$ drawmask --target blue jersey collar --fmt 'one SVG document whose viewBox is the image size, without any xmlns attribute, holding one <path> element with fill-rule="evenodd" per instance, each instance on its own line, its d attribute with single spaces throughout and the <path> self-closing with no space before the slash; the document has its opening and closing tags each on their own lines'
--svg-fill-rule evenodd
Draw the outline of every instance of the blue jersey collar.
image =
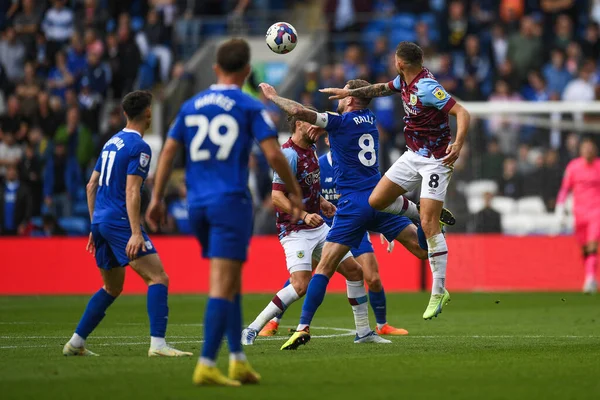
<svg viewBox="0 0 600 400">
<path fill-rule="evenodd" d="M 130 129 L 126 128 L 122 129 L 123 132 L 131 133 L 135 133 L 139 135 L 141 137 L 142 137 L 141 133 L 135 130 Z"/>
</svg>

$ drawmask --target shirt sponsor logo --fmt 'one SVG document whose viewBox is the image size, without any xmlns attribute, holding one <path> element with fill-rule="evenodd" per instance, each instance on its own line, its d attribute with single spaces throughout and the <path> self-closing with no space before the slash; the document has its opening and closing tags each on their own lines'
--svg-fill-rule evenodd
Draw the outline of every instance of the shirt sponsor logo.
<svg viewBox="0 0 600 400">
<path fill-rule="evenodd" d="M 440 87 L 439 86 L 435 88 L 432 93 L 438 100 L 444 100 L 447 96 L 446 92 Z"/>
<path fill-rule="evenodd" d="M 150 155 L 142 152 L 140 155 L 140 165 L 142 168 L 146 168 L 148 166 L 150 159 Z"/>
<path fill-rule="evenodd" d="M 327 177 L 325 180 L 325 182 L 329 183 L 332 182 L 333 182 L 333 178 L 331 177 Z"/>
</svg>

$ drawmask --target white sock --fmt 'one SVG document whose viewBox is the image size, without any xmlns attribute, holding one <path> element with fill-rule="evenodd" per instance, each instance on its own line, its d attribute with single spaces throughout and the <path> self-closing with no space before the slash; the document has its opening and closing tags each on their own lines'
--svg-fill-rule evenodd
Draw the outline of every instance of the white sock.
<svg viewBox="0 0 600 400">
<path fill-rule="evenodd" d="M 299 324 L 296 329 L 296 331 L 301 331 L 310 326 L 306 324 Z"/>
<path fill-rule="evenodd" d="M 159 349 L 166 346 L 167 345 L 164 337 L 151 337 L 151 348 L 154 349 Z"/>
<path fill-rule="evenodd" d="M 390 206 L 381 211 L 388 213 L 399 215 L 403 215 L 411 219 L 420 220 L 419 212 L 415 203 L 414 203 L 403 196 L 399 196 Z"/>
<path fill-rule="evenodd" d="M 439 234 L 427 239 L 428 247 L 430 268 L 431 268 L 433 279 L 432 290 L 432 294 L 443 294 L 445 289 L 446 270 L 448 254 L 448 249 L 445 237 L 441 232 Z"/>
<path fill-rule="evenodd" d="M 204 357 L 200 357 L 199 362 L 201 364 L 205 365 L 209 367 L 215 367 L 216 365 L 215 361 Z"/>
<path fill-rule="evenodd" d="M 85 344 L 86 340 L 76 333 L 74 333 L 72 337 L 69 341 L 70 344 L 75 347 L 80 348 L 85 346 Z"/>
<path fill-rule="evenodd" d="M 276 323 L 279 324 L 281 320 L 280 316 L 277 316 L 273 318 L 270 320 Z"/>
<path fill-rule="evenodd" d="M 377 327 L 378 329 L 382 329 L 387 323 L 388 322 L 381 324 L 377 323 Z"/>
<path fill-rule="evenodd" d="M 292 285 L 288 285 L 278 292 L 273 299 L 249 326 L 249 328 L 260 331 L 268 321 L 282 312 L 292 303 L 299 299 L 299 297 Z"/>
<path fill-rule="evenodd" d="M 229 358 L 230 362 L 235 361 L 246 361 L 247 359 L 244 352 L 237 352 L 233 353 L 230 353 Z"/>
<path fill-rule="evenodd" d="M 359 337 L 363 337 L 370 333 L 371 331 L 369 324 L 368 313 L 368 301 L 363 279 L 360 281 L 346 281 L 348 298 L 353 310 L 356 328 L 357 333 Z"/>
</svg>

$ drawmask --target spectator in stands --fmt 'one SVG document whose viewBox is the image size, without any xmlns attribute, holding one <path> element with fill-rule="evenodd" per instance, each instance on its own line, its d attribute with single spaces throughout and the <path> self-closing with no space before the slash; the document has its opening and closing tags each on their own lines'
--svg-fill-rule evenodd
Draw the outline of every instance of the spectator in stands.
<svg viewBox="0 0 600 400">
<path fill-rule="evenodd" d="M 554 28 L 554 39 L 550 47 L 560 49 L 564 51 L 573 38 L 573 28 L 571 19 L 566 14 L 562 14 L 557 17 L 556 22 Z"/>
<path fill-rule="evenodd" d="M 89 28 L 91 28 L 97 31 L 102 31 L 106 28 L 106 24 L 109 19 L 108 9 L 99 5 L 97 0 L 83 0 L 84 5 L 76 10 L 76 25 L 79 32 L 83 31 Z"/>
<path fill-rule="evenodd" d="M 0 146 L 0 178 L 4 176 L 6 172 L 8 167 L 15 165 L 19 162 L 23 154 L 23 150 L 21 146 L 16 142 L 14 132 L 10 131 L 4 131 L 1 139 Z"/>
<path fill-rule="evenodd" d="M 88 77 L 84 77 L 81 82 L 81 89 L 77 99 L 77 103 L 81 113 L 81 120 L 83 124 L 91 129 L 93 135 L 96 135 L 99 131 L 99 122 L 103 96 L 96 92 L 92 91 Z"/>
<path fill-rule="evenodd" d="M 114 135 L 118 132 L 125 127 L 125 122 L 123 117 L 121 108 L 119 106 L 115 106 L 110 112 L 108 120 L 108 124 L 106 128 L 100 136 L 95 153 L 98 154 L 100 153 L 105 143 Z"/>
<path fill-rule="evenodd" d="M 16 95 L 11 95 L 8 99 L 6 113 L 0 117 L 0 137 L 3 133 L 10 132 L 14 135 L 14 138 L 18 144 L 25 140 L 29 126 L 29 120 L 23 116 L 21 112 L 20 101 Z"/>
<path fill-rule="evenodd" d="M 75 84 L 75 78 L 68 69 L 65 54 L 61 51 L 57 51 L 55 58 L 55 66 L 50 69 L 47 80 L 47 86 L 50 91 L 50 95 L 59 97 L 64 102 L 65 100 L 66 90 Z"/>
<path fill-rule="evenodd" d="M 504 27 L 500 24 L 494 24 L 491 30 L 491 47 L 490 51 L 491 59 L 493 67 L 497 68 L 501 65 L 506 61 L 507 52 L 508 48 L 508 42 L 505 31 Z"/>
<path fill-rule="evenodd" d="M 6 70 L 3 64 L 0 61 L 0 95 L 4 95 L 4 99 L 6 97 L 8 93 L 12 92 L 13 88 L 13 84 L 8 78 L 6 74 Z"/>
<path fill-rule="evenodd" d="M 553 49 L 551 52 L 551 58 L 549 63 L 544 66 L 543 70 L 543 74 L 548 85 L 548 91 L 550 92 L 550 96 L 554 96 L 558 95 L 560 97 L 569 81 L 572 79 L 572 76 L 565 67 L 565 54 L 559 49 Z"/>
<path fill-rule="evenodd" d="M 103 41 L 99 38 L 97 33 L 95 29 L 91 28 L 86 28 L 84 36 L 85 50 L 86 54 L 95 53 L 100 57 L 104 54 L 104 50 L 105 50 Z"/>
<path fill-rule="evenodd" d="M 16 81 L 22 78 L 24 74 L 23 70 L 26 57 L 26 49 L 22 42 L 17 40 L 15 29 L 10 26 L 5 29 L 2 39 L 0 42 L 0 61 L 3 65 L 5 73 L 10 80 Z"/>
<path fill-rule="evenodd" d="M 55 60 L 55 54 L 62 49 L 62 47 L 66 45 L 74 32 L 74 15 L 72 10 L 66 6 L 66 0 L 53 0 L 52 2 L 53 6 L 47 10 L 42 23 L 42 29 L 47 40 L 47 56 L 49 60 Z"/>
<path fill-rule="evenodd" d="M 178 44 L 179 56 L 185 60 L 189 59 L 200 46 L 202 23 L 200 18 L 202 5 L 202 0 L 177 0 L 178 9 L 180 14 L 175 23 L 176 40 Z"/>
<path fill-rule="evenodd" d="M 19 99 L 20 107 L 20 113 L 26 118 L 31 119 L 35 115 L 38 104 L 37 101 L 41 88 L 40 82 L 38 80 L 35 75 L 35 68 L 33 62 L 26 62 L 24 69 L 24 78 L 17 84 L 15 92 Z"/>
<path fill-rule="evenodd" d="M 582 64 L 583 59 L 580 46 L 577 42 L 573 41 L 568 44 L 566 51 L 566 57 L 565 66 L 567 70 L 571 75 L 575 76 L 579 70 Z"/>
<path fill-rule="evenodd" d="M 131 31 L 128 25 L 121 25 L 118 29 L 118 44 L 116 57 L 118 62 L 117 70 L 113 69 L 113 88 L 115 91 L 114 95 L 117 99 L 121 97 L 126 93 L 132 91 L 137 78 L 138 72 L 142 61 L 140 51 L 134 39 L 131 34 Z"/>
<path fill-rule="evenodd" d="M 543 47 L 541 38 L 537 34 L 534 20 L 528 16 L 524 16 L 521 21 L 521 25 L 519 33 L 513 35 L 509 40 L 507 52 L 507 58 L 512 64 L 519 82 L 524 82 L 530 70 L 541 67 L 543 59 Z"/>
<path fill-rule="evenodd" d="M 362 63 L 362 51 L 358 45 L 350 45 L 346 50 L 344 56 L 343 65 L 345 77 L 347 80 L 356 79 L 360 77 L 364 77 L 365 67 Z"/>
<path fill-rule="evenodd" d="M 168 33 L 160 18 L 159 12 L 155 9 L 151 9 L 148 13 L 144 32 L 149 44 L 149 52 L 157 58 L 159 62 L 161 82 L 166 83 L 168 81 L 173 59 L 170 48 L 165 45 Z"/>
<path fill-rule="evenodd" d="M 580 40 L 580 46 L 583 54 L 585 58 L 597 60 L 600 58 L 600 27 L 597 23 L 593 22 L 588 24 L 586 28 L 584 37 Z"/>
<path fill-rule="evenodd" d="M 16 14 L 14 21 L 14 27 L 20 41 L 24 44 L 26 49 L 27 59 L 34 59 L 36 54 L 36 35 L 39 29 L 41 17 L 38 10 L 36 9 L 34 0 L 22 0 L 21 2 L 22 8 L 20 12 Z"/>
<path fill-rule="evenodd" d="M 172 200 L 167 206 L 168 214 L 168 225 L 170 231 L 185 235 L 192 234 L 189 218 L 186 187 L 184 183 L 182 183 L 177 186 L 177 197 Z"/>
<path fill-rule="evenodd" d="M 42 162 L 37 152 L 36 144 L 28 143 L 25 147 L 24 154 L 19 165 L 19 170 L 22 181 L 27 185 L 30 190 L 31 194 L 32 215 L 36 216 L 40 215 L 42 200 Z"/>
<path fill-rule="evenodd" d="M 519 173 L 522 176 L 528 175 L 534 171 L 535 167 L 531 160 L 532 155 L 531 150 L 529 145 L 525 143 L 521 143 L 518 147 L 517 156 L 517 163 L 518 167 L 517 168 Z"/>
<path fill-rule="evenodd" d="M 369 58 L 369 65 L 370 71 L 373 76 L 378 76 L 387 72 L 389 63 L 390 51 L 389 53 L 388 41 L 386 36 L 382 35 L 377 38 L 374 43 L 373 51 Z"/>
<path fill-rule="evenodd" d="M 48 210 L 54 215 L 61 217 L 67 217 L 71 215 L 72 211 L 72 201 L 76 198 L 78 189 L 82 188 L 83 182 L 81 176 L 81 171 L 74 153 L 67 149 L 66 145 L 62 143 L 55 143 L 53 149 L 53 156 L 47 158 L 44 172 L 43 181 L 44 203 Z"/>
<path fill-rule="evenodd" d="M 491 138 L 488 142 L 487 146 L 487 150 L 484 157 L 482 159 L 482 178 L 497 181 L 501 179 L 503 172 L 505 156 L 501 151 L 497 138 Z"/>
<path fill-rule="evenodd" d="M 570 132 L 566 137 L 564 146 L 561 148 L 560 157 L 560 166 L 562 171 L 564 171 L 569 162 L 575 158 L 579 157 L 579 149 L 580 139 L 578 134 L 574 132 Z"/>
<path fill-rule="evenodd" d="M 532 150 L 531 153 L 530 158 L 533 162 L 531 163 L 532 167 L 531 171 L 527 174 L 523 174 L 523 196 L 539 196 L 541 197 L 544 191 L 545 180 L 546 178 L 544 174 L 544 152 L 537 150 Z"/>
<path fill-rule="evenodd" d="M 459 97 L 462 101 L 481 101 L 485 99 L 481 91 L 480 85 L 478 83 L 475 77 L 471 76 L 466 76 L 463 80 L 461 87 L 457 93 Z"/>
<path fill-rule="evenodd" d="M 38 107 L 34 119 L 34 124 L 40 127 L 44 136 L 49 139 L 54 138 L 57 129 L 62 122 L 63 116 L 59 113 L 55 112 L 50 106 L 50 97 L 48 92 L 42 91 L 38 95 L 37 103 Z"/>
<path fill-rule="evenodd" d="M 489 83 L 491 72 L 491 65 L 488 57 L 485 56 L 481 53 L 480 44 L 478 37 L 474 35 L 468 35 L 465 40 L 465 54 L 460 57 L 457 57 L 457 61 L 455 64 L 455 71 L 457 76 L 472 76 L 476 78 L 478 84 L 482 87 L 487 86 L 487 92 L 488 94 L 491 90 Z M 449 88 L 445 87 L 445 89 L 451 91 Z"/>
<path fill-rule="evenodd" d="M 372 10 L 373 2 L 368 0 L 328 0 L 324 2 L 324 10 L 330 32 L 334 34 L 344 33 L 348 34 L 360 32 L 361 28 L 367 20 L 364 15 Z M 347 42 L 347 39 L 342 40 Z"/>
<path fill-rule="evenodd" d="M 429 53 L 434 52 L 436 48 L 435 43 L 431 40 L 429 32 L 429 28 L 428 24 L 424 21 L 419 21 L 415 26 L 415 31 L 416 37 L 415 42 L 423 49 L 424 53 Z"/>
<path fill-rule="evenodd" d="M 85 169 L 92 158 L 95 154 L 94 151 L 93 138 L 89 128 L 82 124 L 80 118 L 80 110 L 76 107 L 70 107 L 67 112 L 65 124 L 61 125 L 57 130 L 56 136 L 54 138 L 55 143 L 60 143 L 68 146 L 68 154 L 75 156 L 78 163 L 82 169 Z"/>
<path fill-rule="evenodd" d="M 4 182 L 0 184 L 0 235 L 23 235 L 26 233 L 30 219 L 32 215 L 32 198 L 28 187 L 20 181 L 17 167 L 12 165 L 7 168 Z"/>
<path fill-rule="evenodd" d="M 550 93 L 546 85 L 546 81 L 540 72 L 536 71 L 530 71 L 528 75 L 528 85 L 524 88 L 523 92 L 523 96 L 525 100 L 538 102 L 543 101 L 550 101 Z"/>
<path fill-rule="evenodd" d="M 58 236 L 66 236 L 67 233 L 58 223 L 55 216 L 49 213 L 43 215 L 42 220 L 42 227 L 35 227 L 40 230 L 33 231 L 33 236 L 51 237 Z"/>
<path fill-rule="evenodd" d="M 448 53 L 442 53 L 439 58 L 439 69 L 435 75 L 438 81 L 448 92 L 453 93 L 459 88 L 458 81 L 457 77 L 453 70 L 452 63 L 452 56 Z"/>
<path fill-rule="evenodd" d="M 562 101 L 581 102 L 590 102 L 595 100 L 595 88 L 592 82 L 592 78 L 595 71 L 595 65 L 592 60 L 588 60 L 582 67 L 580 70 L 577 78 L 570 81 L 565 88 L 562 94 Z"/>
<path fill-rule="evenodd" d="M 550 150 L 545 153 L 543 171 L 543 187 L 541 193 L 547 208 L 550 212 L 554 210 L 556 203 L 556 196 L 560 189 L 563 172 L 559 164 L 559 153 L 555 150 Z"/>
<path fill-rule="evenodd" d="M 500 195 L 516 199 L 522 197 L 523 191 L 523 185 L 522 176 L 519 174 L 517 161 L 513 158 L 508 158 L 504 160 L 503 169 L 503 173 L 501 178 L 498 183 L 499 191 Z"/>
<path fill-rule="evenodd" d="M 80 79 L 84 72 L 87 67 L 87 60 L 86 49 L 83 42 L 80 34 L 76 32 L 71 38 L 70 45 L 66 53 L 67 61 L 67 68 L 73 75 L 76 82 L 79 83 Z"/>
<path fill-rule="evenodd" d="M 110 68 L 107 64 L 102 62 L 99 52 L 93 52 L 88 53 L 86 67 L 82 74 L 82 84 L 84 78 L 91 93 L 99 95 L 102 98 L 106 97 L 110 82 L 111 77 Z"/>
<path fill-rule="evenodd" d="M 473 229 L 475 233 L 481 233 L 485 234 L 500 233 L 502 232 L 501 217 L 499 212 L 493 209 L 492 204 L 494 196 L 492 192 L 486 192 L 484 195 L 484 208 L 476 214 L 474 215 L 473 222 Z"/>
<path fill-rule="evenodd" d="M 442 27 L 441 37 L 447 41 L 446 45 L 446 49 L 451 52 L 462 52 L 465 38 L 471 32 L 469 19 L 465 9 L 465 4 L 459 0 L 453 0 L 448 5 L 448 16 L 445 23 Z"/>
<path fill-rule="evenodd" d="M 520 131 L 520 124 L 509 116 L 503 115 L 492 115 L 489 119 L 488 127 L 490 134 L 498 138 L 501 148 L 504 153 L 508 153 L 515 148 L 518 140 L 518 135 Z M 498 80 L 495 85 L 495 90 L 489 98 L 490 103 L 497 102 L 514 102 L 521 101 L 521 97 L 511 89 L 507 83 L 502 80 Z"/>
</svg>

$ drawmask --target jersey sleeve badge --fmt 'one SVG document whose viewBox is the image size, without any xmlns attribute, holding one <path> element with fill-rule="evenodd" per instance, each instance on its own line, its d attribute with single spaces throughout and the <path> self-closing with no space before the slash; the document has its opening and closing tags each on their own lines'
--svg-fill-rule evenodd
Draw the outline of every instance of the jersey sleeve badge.
<svg viewBox="0 0 600 400">
<path fill-rule="evenodd" d="M 150 155 L 142 152 L 140 155 L 140 160 L 139 160 L 141 168 L 145 168 L 148 166 L 150 159 Z"/>
<path fill-rule="evenodd" d="M 444 100 L 447 96 L 446 92 L 440 87 L 439 86 L 435 88 L 432 93 L 438 100 Z"/>
</svg>

